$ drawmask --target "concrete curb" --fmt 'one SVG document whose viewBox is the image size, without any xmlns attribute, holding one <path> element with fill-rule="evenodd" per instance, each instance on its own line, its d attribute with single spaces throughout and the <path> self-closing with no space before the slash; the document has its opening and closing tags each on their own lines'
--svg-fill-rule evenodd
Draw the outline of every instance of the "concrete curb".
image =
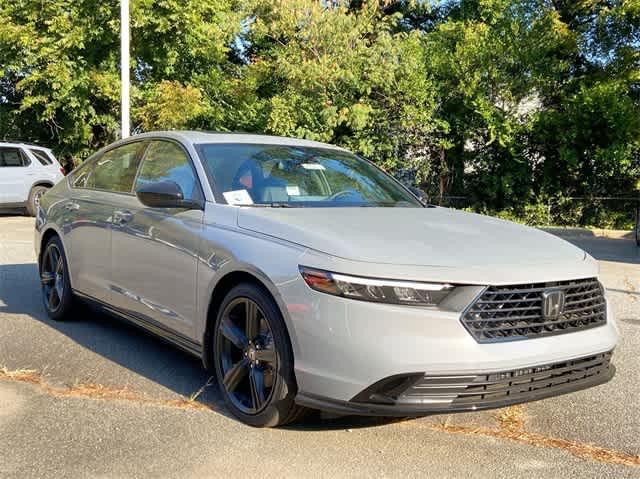
<svg viewBox="0 0 640 479">
<path fill-rule="evenodd" d="M 600 229 L 577 228 L 561 227 L 542 227 L 539 229 L 563 238 L 587 239 L 590 238 L 603 238 L 635 241 L 635 239 L 633 231 Z"/>
</svg>

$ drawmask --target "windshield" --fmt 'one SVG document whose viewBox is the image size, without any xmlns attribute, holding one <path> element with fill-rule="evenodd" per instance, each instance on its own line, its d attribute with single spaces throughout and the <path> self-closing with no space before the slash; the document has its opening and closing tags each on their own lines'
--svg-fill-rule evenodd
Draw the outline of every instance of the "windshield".
<svg viewBox="0 0 640 479">
<path fill-rule="evenodd" d="M 396 207 L 422 207 L 420 203 L 397 182 L 370 163 L 347 152 L 334 149 L 276 145 L 242 144 L 214 144 L 199 144 L 197 148 L 215 190 L 228 204 L 291 207 L 381 206 Z"/>
</svg>

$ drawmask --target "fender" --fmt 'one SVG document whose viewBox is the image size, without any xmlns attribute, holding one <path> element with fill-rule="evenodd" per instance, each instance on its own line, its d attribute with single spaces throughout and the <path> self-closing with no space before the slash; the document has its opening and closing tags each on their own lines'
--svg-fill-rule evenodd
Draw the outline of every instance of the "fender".
<svg viewBox="0 0 640 479">
<path fill-rule="evenodd" d="M 41 230 L 39 231 L 36 223 L 36 235 L 34 241 L 34 247 L 38 264 L 39 266 L 43 245 L 43 239 L 54 233 L 60 238 L 66 257 L 69 256 L 70 249 L 64 234 L 57 224 L 53 223 L 49 223 Z M 69 272 L 69 281 L 73 290 L 74 276 L 69 261 L 67 261 L 67 265 Z"/>
<path fill-rule="evenodd" d="M 292 343 L 297 344 L 297 337 L 295 337 L 295 330 L 291 325 L 291 319 L 285 302 L 276 286 L 271 280 L 266 273 L 256 266 L 249 263 L 236 261 L 230 261 L 217 270 L 214 277 L 207 286 L 206 292 L 202 302 L 201 313 L 204 317 L 202 324 L 206 325 L 210 311 L 211 302 L 215 289 L 226 276 L 235 273 L 242 273 L 250 275 L 256 279 L 261 285 L 265 287 L 274 299 L 285 321 Z M 203 330 L 199 332 L 198 336 L 202 338 L 204 343 L 207 330 L 206 326 Z M 208 298 L 208 302 L 203 301 Z"/>
</svg>

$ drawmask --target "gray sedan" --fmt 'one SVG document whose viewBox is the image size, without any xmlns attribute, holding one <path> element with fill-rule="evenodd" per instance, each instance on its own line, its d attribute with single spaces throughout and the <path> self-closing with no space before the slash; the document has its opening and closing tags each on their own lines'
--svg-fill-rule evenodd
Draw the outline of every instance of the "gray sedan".
<svg viewBox="0 0 640 479">
<path fill-rule="evenodd" d="M 136 324 L 200 358 L 215 374 L 229 410 L 242 421 L 255 426 L 275 426 L 295 420 L 311 408 L 350 414 L 413 416 L 435 412 L 490 408 L 556 395 L 604 383 L 615 373 L 610 358 L 619 336 L 594 259 L 576 247 L 543 232 L 493 218 L 426 205 L 402 185 L 370 163 L 341 148 L 316 142 L 267 136 L 189 132 L 159 132 L 128 138 L 99 151 L 43 197 L 37 212 L 35 247 L 38 256 L 44 304 L 51 319 L 69 318 L 80 304 L 89 304 Z"/>
</svg>

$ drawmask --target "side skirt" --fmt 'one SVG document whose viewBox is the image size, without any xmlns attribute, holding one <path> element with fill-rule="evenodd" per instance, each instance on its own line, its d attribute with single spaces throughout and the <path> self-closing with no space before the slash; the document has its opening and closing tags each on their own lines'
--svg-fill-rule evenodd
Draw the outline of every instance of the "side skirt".
<svg viewBox="0 0 640 479">
<path fill-rule="evenodd" d="M 171 330 L 165 326 L 153 320 L 145 318 L 122 311 L 97 299 L 76 290 L 73 290 L 74 295 L 91 306 L 105 312 L 111 316 L 152 334 L 162 340 L 173 345 L 198 358 L 201 359 L 203 354 L 203 346 L 200 344 L 186 337 Z"/>
</svg>

